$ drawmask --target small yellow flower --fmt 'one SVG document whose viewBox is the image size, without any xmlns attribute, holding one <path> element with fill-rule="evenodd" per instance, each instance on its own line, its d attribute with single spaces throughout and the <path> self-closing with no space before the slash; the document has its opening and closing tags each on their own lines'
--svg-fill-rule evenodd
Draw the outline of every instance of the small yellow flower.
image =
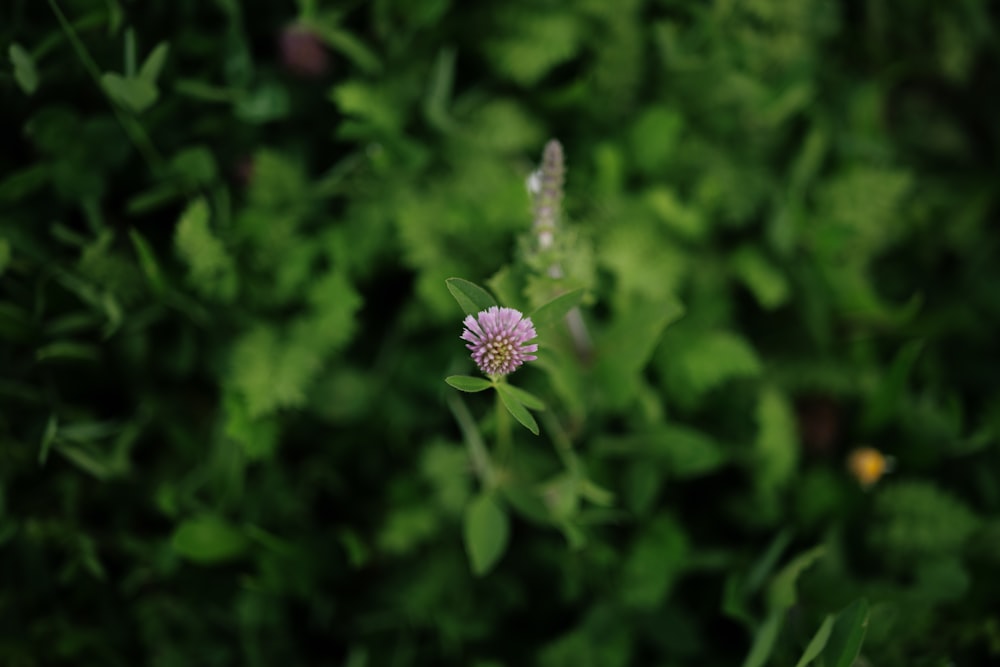
<svg viewBox="0 0 1000 667">
<path fill-rule="evenodd" d="M 883 476 L 892 470 L 894 463 L 893 459 L 884 455 L 875 448 L 864 446 L 852 450 L 848 456 L 847 467 L 852 476 L 857 479 L 861 486 L 866 489 L 870 488 Z"/>
</svg>

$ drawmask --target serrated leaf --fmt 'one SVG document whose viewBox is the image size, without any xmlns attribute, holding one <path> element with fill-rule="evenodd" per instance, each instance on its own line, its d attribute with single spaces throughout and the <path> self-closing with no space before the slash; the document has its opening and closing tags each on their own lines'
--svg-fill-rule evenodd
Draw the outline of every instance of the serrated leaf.
<svg viewBox="0 0 1000 667">
<path fill-rule="evenodd" d="M 510 391 L 510 385 L 504 384 L 498 384 L 496 388 L 503 404 L 510 414 L 520 423 L 535 435 L 539 435 L 539 428 L 536 421 L 524 405 L 520 402 L 515 394 Z"/>
<path fill-rule="evenodd" d="M 849 605 L 838 614 L 834 623 L 830 636 L 823 653 L 827 667 L 851 667 L 859 654 L 866 633 L 869 616 L 869 606 L 866 599 L 860 598 Z"/>
<path fill-rule="evenodd" d="M 213 514 L 205 514 L 184 521 L 175 530 L 171 539 L 171 545 L 178 554 L 190 560 L 203 564 L 213 564 L 230 560 L 242 554 L 248 546 L 248 540 L 243 532 L 224 519 Z"/>
<path fill-rule="evenodd" d="M 444 379 L 449 385 L 461 391 L 470 392 L 479 392 L 488 389 L 494 385 L 491 382 L 482 378 L 467 376 L 450 376 Z"/>
<path fill-rule="evenodd" d="M 502 507 L 493 496 L 484 493 L 479 495 L 467 506 L 464 518 L 464 536 L 467 553 L 474 573 L 479 576 L 486 574 L 495 566 L 507 548 L 509 536 L 509 519 Z"/>
<path fill-rule="evenodd" d="M 9 48 L 9 56 L 14 69 L 14 77 L 18 84 L 25 93 L 29 95 L 33 94 L 37 89 L 39 81 L 37 70 L 33 59 L 29 53 L 18 43 L 12 43 Z"/>
<path fill-rule="evenodd" d="M 237 284 L 235 263 L 228 253 L 225 246 L 214 234 L 210 226 L 210 210 L 206 201 L 201 197 L 191 202 L 182 214 L 176 228 L 174 242 L 179 254 L 189 267 L 189 283 L 204 296 L 216 298 L 222 301 L 229 301 L 235 296 Z"/>
<path fill-rule="evenodd" d="M 449 291 L 466 314 L 474 316 L 480 312 L 498 305 L 492 296 L 483 288 L 469 281 L 453 277 L 446 280 L 446 284 Z"/>
<path fill-rule="evenodd" d="M 231 371 L 228 380 L 229 385 L 241 395 L 246 402 L 248 418 L 255 420 L 271 414 L 280 409 L 298 407 L 306 402 L 308 389 L 322 366 L 321 350 L 288 336 L 284 336 L 276 329 L 265 326 L 258 326 L 239 338 L 234 344 L 230 360 Z"/>
<path fill-rule="evenodd" d="M 834 624 L 834 616 L 828 615 L 824 620 L 818 630 L 810 641 L 796 665 L 796 667 L 806 667 L 820 655 L 827 644 Z"/>
<path fill-rule="evenodd" d="M 562 295 L 541 306 L 531 313 L 530 317 L 537 330 L 558 323 L 566 314 L 580 303 L 584 295 L 584 290 L 579 288 Z"/>
</svg>

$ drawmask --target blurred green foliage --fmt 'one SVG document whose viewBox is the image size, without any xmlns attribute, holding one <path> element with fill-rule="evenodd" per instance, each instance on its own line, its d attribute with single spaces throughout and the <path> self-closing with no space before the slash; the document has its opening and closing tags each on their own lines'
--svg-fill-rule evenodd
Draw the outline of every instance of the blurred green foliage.
<svg viewBox="0 0 1000 667">
<path fill-rule="evenodd" d="M 1000 658 L 1000 456 L 998 162 L 1000 148 L 997 11 L 989 1 L 657 0 L 457 3 L 441 0 L 251 2 L 12 0 L 0 8 L 2 145 L 0 173 L 0 665 L 542 665 L 983 665 Z M 478 491 L 474 453 L 502 429 L 483 394 L 454 395 L 441 379 L 473 369 L 459 338 L 462 314 L 444 285 L 454 275 L 488 286 L 503 304 L 530 312 L 563 290 L 585 288 L 581 309 L 595 346 L 591 358 L 577 358 L 554 325 L 516 382 L 545 400 L 539 438 L 517 428 L 497 496 Z M 531 207 L 523 184 L 551 136 L 563 141 L 568 163 L 565 224 L 557 248 L 565 278 L 553 282 L 530 250 Z M 895 471 L 866 492 L 843 468 L 848 451 L 867 444 L 895 458 Z"/>
</svg>

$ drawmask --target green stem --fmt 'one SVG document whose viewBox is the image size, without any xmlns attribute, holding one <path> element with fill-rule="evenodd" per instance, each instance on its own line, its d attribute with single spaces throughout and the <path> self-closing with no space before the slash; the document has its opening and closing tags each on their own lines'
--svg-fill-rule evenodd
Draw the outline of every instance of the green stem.
<svg viewBox="0 0 1000 667">
<path fill-rule="evenodd" d="M 457 395 L 449 393 L 446 400 L 463 434 L 468 449 L 473 468 L 485 489 L 493 489 L 497 484 L 497 473 L 475 421 L 463 402 Z"/>
<path fill-rule="evenodd" d="M 579 459 L 574 451 L 572 443 L 556 416 L 549 410 L 539 414 L 539 418 L 545 423 L 546 431 L 551 434 L 554 448 L 565 468 L 575 477 L 579 477 L 581 473 L 581 467 Z"/>
<path fill-rule="evenodd" d="M 505 467 L 510 465 L 512 452 L 512 432 L 511 415 L 507 410 L 498 391 L 496 391 L 496 419 L 497 441 L 497 457 Z"/>
</svg>

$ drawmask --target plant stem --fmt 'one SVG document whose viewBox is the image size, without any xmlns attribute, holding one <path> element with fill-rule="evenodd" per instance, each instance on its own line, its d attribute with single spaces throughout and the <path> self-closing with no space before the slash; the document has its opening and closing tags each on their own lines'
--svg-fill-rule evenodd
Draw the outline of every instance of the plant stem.
<svg viewBox="0 0 1000 667">
<path fill-rule="evenodd" d="M 485 444 L 475 421 L 462 400 L 456 395 L 449 393 L 446 400 L 463 434 L 468 450 L 473 469 L 483 486 L 487 489 L 495 488 L 497 484 L 497 473 Z"/>
<path fill-rule="evenodd" d="M 511 416 L 507 410 L 500 395 L 499 391 L 496 391 L 496 418 L 497 446 L 496 455 L 502 465 L 507 466 L 511 463 L 512 445 Z"/>
</svg>

